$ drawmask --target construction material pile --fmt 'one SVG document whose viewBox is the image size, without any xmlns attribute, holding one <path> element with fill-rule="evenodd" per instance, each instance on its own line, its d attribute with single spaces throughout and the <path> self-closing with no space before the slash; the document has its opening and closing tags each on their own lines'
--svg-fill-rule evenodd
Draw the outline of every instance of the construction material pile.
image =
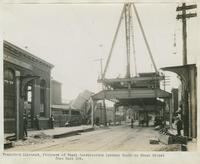
<svg viewBox="0 0 200 164">
<path fill-rule="evenodd" d="M 158 138 L 154 139 L 150 139 L 150 144 L 159 144 L 159 142 L 164 144 L 167 145 L 179 145 L 181 151 L 185 151 L 187 150 L 187 146 L 186 146 L 189 139 L 189 138 L 185 136 L 177 135 L 177 134 L 174 130 L 169 128 L 170 127 L 164 127 L 159 130 L 159 133 Z"/>
</svg>

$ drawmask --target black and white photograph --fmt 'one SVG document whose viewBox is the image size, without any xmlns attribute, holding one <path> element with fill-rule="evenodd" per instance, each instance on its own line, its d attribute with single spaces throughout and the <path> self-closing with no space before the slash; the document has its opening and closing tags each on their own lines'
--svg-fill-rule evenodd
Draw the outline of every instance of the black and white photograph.
<svg viewBox="0 0 200 164">
<path fill-rule="evenodd" d="M 2 5 L 2 65 L 3 69 L 2 90 L 2 123 L 3 153 L 21 152 L 126 152 L 197 152 L 198 138 L 198 106 L 197 89 L 199 74 L 198 70 L 199 40 L 199 9 L 198 1 L 166 0 L 162 1 L 154 0 L 133 1 L 88 1 L 77 3 L 71 1 L 58 3 L 38 3 L 37 1 L 30 3 L 23 1 L 6 1 Z"/>
</svg>

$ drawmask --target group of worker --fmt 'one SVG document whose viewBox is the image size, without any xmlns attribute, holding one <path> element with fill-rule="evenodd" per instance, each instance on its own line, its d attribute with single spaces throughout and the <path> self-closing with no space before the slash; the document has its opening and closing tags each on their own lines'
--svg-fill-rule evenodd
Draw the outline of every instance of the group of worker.
<svg viewBox="0 0 200 164">
<path fill-rule="evenodd" d="M 139 120 L 139 126 L 142 126 L 143 127 L 146 122 L 146 124 L 147 128 L 149 125 L 149 120 L 141 119 L 143 120 Z M 135 119 L 131 118 L 131 128 L 133 128 L 134 120 Z"/>
<path fill-rule="evenodd" d="M 149 118 L 140 117 L 139 120 L 139 126 L 142 126 L 143 127 L 146 122 L 146 124 L 147 128 L 149 125 Z M 131 128 L 133 128 L 134 120 L 133 116 L 132 118 L 131 116 Z"/>
<path fill-rule="evenodd" d="M 26 137 L 28 136 L 27 129 L 28 124 L 28 120 L 26 111 L 24 111 L 23 116 L 23 136 Z M 36 115 L 34 118 L 34 122 L 36 130 L 42 130 L 40 128 L 39 119 L 39 115 Z M 49 125 L 52 130 L 54 127 L 54 118 L 52 114 L 49 119 Z"/>
<path fill-rule="evenodd" d="M 178 111 L 176 111 L 174 119 L 174 122 L 176 126 L 177 131 L 177 135 L 180 136 L 181 136 L 181 130 L 183 130 L 183 125 L 182 127 L 183 123 L 181 117 L 181 115 L 182 109 L 180 105 L 180 109 L 179 107 Z M 163 128 L 165 124 L 164 125 L 164 121 L 163 117 L 155 117 L 154 124 L 155 126 L 159 126 L 158 125 L 162 127 L 160 128 Z M 139 121 L 139 125 L 142 124 L 142 127 L 145 121 L 144 119 L 140 120 Z M 131 121 L 131 128 L 133 128 L 134 120 L 132 116 Z M 147 125 L 148 127 L 148 122 Z"/>
</svg>

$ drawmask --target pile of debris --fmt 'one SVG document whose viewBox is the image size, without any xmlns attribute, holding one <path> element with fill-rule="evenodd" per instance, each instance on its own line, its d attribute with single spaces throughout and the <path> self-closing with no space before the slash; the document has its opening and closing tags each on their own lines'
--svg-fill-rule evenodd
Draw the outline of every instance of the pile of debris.
<svg viewBox="0 0 200 164">
<path fill-rule="evenodd" d="M 19 140 L 14 143 L 14 146 L 18 146 L 31 145 L 40 144 L 51 141 L 51 138 L 46 138 L 48 139 L 42 138 L 38 138 L 40 137 L 42 137 L 37 135 L 36 137 L 29 137 L 24 140 Z"/>
<path fill-rule="evenodd" d="M 13 148 L 11 147 L 17 146 L 32 145 L 40 143 L 48 142 L 48 141 L 52 140 L 52 137 L 42 132 L 41 132 L 38 134 L 32 135 L 28 137 L 24 138 L 21 140 L 16 140 L 16 136 L 14 135 L 6 137 L 4 141 L 4 149 Z"/>
<path fill-rule="evenodd" d="M 4 149 L 6 149 L 10 148 L 14 146 L 12 141 L 6 140 L 5 138 L 4 143 Z"/>
<path fill-rule="evenodd" d="M 187 146 L 186 146 L 189 139 L 188 137 L 184 136 L 180 136 L 175 133 L 177 132 L 175 132 L 171 129 L 168 128 L 170 127 L 164 127 L 159 130 L 159 133 L 158 138 L 150 139 L 150 144 L 159 144 L 159 142 L 164 144 L 167 145 L 178 145 L 181 151 L 187 151 Z"/>
<path fill-rule="evenodd" d="M 6 149 L 10 148 L 14 146 L 14 142 L 12 141 L 16 141 L 16 135 L 11 135 L 7 136 L 4 140 L 4 149 Z"/>
<path fill-rule="evenodd" d="M 39 133 L 34 135 L 31 135 L 30 137 L 38 139 L 48 139 L 53 138 L 51 136 L 46 134 L 42 132 Z"/>
</svg>

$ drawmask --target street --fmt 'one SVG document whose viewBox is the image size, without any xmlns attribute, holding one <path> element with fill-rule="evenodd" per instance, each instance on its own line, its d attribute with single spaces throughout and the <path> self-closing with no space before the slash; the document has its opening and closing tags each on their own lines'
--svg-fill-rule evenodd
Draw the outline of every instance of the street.
<svg viewBox="0 0 200 164">
<path fill-rule="evenodd" d="M 199 69 L 197 60 L 198 52 L 197 21 L 197 3 L 187 3 L 183 2 L 170 4 L 154 4 L 142 5 L 131 1 L 114 5 L 111 12 L 111 5 L 86 5 L 77 5 L 69 4 L 49 6 L 38 4 L 36 13 L 34 5 L 28 5 L 24 7 L 6 4 L 3 14 L 5 18 L 3 22 L 4 29 L 3 48 L 3 78 L 2 82 L 3 100 L 3 125 L 1 129 L 4 134 L 4 149 L 8 152 L 20 151 L 24 152 L 51 151 L 115 151 L 119 152 L 126 151 L 192 151 L 196 149 L 198 127 L 197 118 L 197 93 L 199 74 Z M 187 23 L 191 17 L 195 22 Z"/>
<path fill-rule="evenodd" d="M 161 143 L 157 144 L 149 144 L 149 139 L 158 136 L 158 131 L 156 131 L 151 127 L 138 127 L 136 124 L 132 130 L 129 125 L 121 125 L 113 127 L 114 126 L 98 128 L 94 131 L 83 133 L 73 136 L 64 138 L 54 139 L 49 138 L 37 143 L 26 145 L 19 145 L 5 151 L 159 151 L 164 150 L 167 146 Z M 36 139 L 39 140 L 41 139 Z"/>
</svg>

